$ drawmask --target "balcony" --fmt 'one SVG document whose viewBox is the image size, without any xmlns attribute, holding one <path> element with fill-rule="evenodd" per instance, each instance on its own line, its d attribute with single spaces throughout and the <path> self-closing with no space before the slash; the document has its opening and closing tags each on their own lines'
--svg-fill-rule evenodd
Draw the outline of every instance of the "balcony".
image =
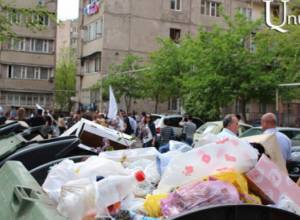
<svg viewBox="0 0 300 220">
<path fill-rule="evenodd" d="M 0 59 L 2 63 L 11 64 L 22 64 L 27 65 L 25 64 L 33 65 L 49 67 L 51 67 L 55 66 L 55 58 L 54 54 L 33 53 L 32 53 L 16 51 L 11 51 L 7 50 L 5 51 L 1 51 L 0 55 Z"/>
</svg>

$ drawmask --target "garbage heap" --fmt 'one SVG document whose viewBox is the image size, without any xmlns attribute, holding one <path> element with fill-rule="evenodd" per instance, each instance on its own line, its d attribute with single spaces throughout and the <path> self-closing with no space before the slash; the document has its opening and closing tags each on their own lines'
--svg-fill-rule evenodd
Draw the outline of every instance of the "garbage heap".
<svg viewBox="0 0 300 220">
<path fill-rule="evenodd" d="M 171 218 L 196 209 L 213 205 L 246 204 L 268 205 L 287 210 L 300 215 L 300 188 L 290 179 L 285 171 L 280 168 L 265 154 L 261 154 L 248 143 L 233 137 L 229 137 L 221 139 L 217 139 L 199 148 L 192 148 L 182 143 L 170 142 L 170 151 L 161 155 L 155 148 L 141 148 L 137 149 L 103 152 L 84 161 L 77 163 L 67 159 L 52 167 L 43 185 L 43 189 L 56 204 L 60 214 L 72 220 L 113 219 L 160 219 Z"/>
</svg>

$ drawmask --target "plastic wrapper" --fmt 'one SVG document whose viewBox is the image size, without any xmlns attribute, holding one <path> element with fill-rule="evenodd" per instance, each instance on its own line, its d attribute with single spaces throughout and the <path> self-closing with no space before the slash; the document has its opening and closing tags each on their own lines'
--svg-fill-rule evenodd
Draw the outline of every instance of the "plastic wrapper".
<svg viewBox="0 0 300 220">
<path fill-rule="evenodd" d="M 192 150 L 192 147 L 187 144 L 183 142 L 180 142 L 171 140 L 170 142 L 169 140 L 169 145 L 170 151 L 174 151 L 177 150 L 175 151 L 186 152 Z"/>
<path fill-rule="evenodd" d="M 200 148 L 197 148 L 177 156 L 170 161 L 163 174 L 160 182 L 156 191 L 154 191 L 155 194 L 168 193 L 175 188 L 191 182 L 196 181 L 217 172 L 229 169 L 233 169 L 241 173 L 247 172 L 254 167 L 257 162 L 258 156 L 258 151 L 249 144 L 236 138 L 225 138 L 212 144 L 209 144 Z"/>
<path fill-rule="evenodd" d="M 231 204 L 240 204 L 239 194 L 235 187 L 231 184 L 221 181 L 204 181 L 202 182 L 198 182 L 191 184 L 185 186 L 180 188 L 175 192 L 170 194 L 168 198 L 161 200 L 161 208 L 162 212 L 165 217 L 170 217 L 178 215 L 191 210 L 206 206 L 214 205 Z"/>
<path fill-rule="evenodd" d="M 168 194 L 159 194 L 155 195 L 147 195 L 144 205 L 144 207 L 146 211 L 148 216 L 153 217 L 158 217 L 162 216 L 160 205 L 161 200 L 167 198 L 168 196 Z"/>
<path fill-rule="evenodd" d="M 241 174 L 237 172 L 228 170 L 228 171 L 223 172 L 210 176 L 206 179 L 213 180 L 218 180 L 230 183 L 236 187 L 240 195 L 240 199 L 245 203 L 252 204 L 261 204 L 261 200 L 259 197 L 249 193 L 247 179 Z"/>
</svg>

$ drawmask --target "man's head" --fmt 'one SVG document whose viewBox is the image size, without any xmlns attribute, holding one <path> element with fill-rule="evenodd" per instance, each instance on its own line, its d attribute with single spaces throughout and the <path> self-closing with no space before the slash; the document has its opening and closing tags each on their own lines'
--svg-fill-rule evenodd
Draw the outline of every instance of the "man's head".
<svg viewBox="0 0 300 220">
<path fill-rule="evenodd" d="M 193 119 L 194 118 L 190 115 L 188 115 L 187 119 L 189 120 L 187 121 L 192 121 Z"/>
<path fill-rule="evenodd" d="M 267 113 L 263 115 L 261 119 L 261 126 L 263 130 L 264 130 L 272 128 L 276 128 L 277 123 L 277 119 L 275 115 L 276 114 L 271 113 Z"/>
<path fill-rule="evenodd" d="M 238 134 L 238 130 L 239 126 L 238 119 L 234 114 L 228 114 L 230 115 L 226 115 L 223 120 L 223 127 L 231 131 L 236 134 Z"/>
</svg>

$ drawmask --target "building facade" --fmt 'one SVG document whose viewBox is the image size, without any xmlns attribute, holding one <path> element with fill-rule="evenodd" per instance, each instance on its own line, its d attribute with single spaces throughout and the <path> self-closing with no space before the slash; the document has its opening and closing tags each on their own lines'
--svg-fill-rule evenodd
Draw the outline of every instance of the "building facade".
<svg viewBox="0 0 300 220">
<path fill-rule="evenodd" d="M 12 29 L 15 33 L 16 37 L 0 45 L 0 105 L 8 110 L 12 107 L 24 107 L 28 109 L 34 109 L 37 103 L 47 108 L 51 109 L 53 105 L 54 79 L 55 67 L 56 29 L 56 22 L 51 20 L 48 15 L 40 16 L 35 16 L 23 18 L 22 14 L 6 14 L 12 24 Z M 8 5 L 14 8 L 33 8 L 40 4 L 44 5 L 51 13 L 56 14 L 57 10 L 57 1 L 37 0 L 17 0 L 13 1 L 5 0 Z M 39 24 L 45 27 L 40 30 L 36 30 L 30 29 L 25 26 L 26 19 L 38 19 Z"/>
<path fill-rule="evenodd" d="M 221 6 L 226 14 L 232 16 L 239 10 L 243 13 L 250 19 L 256 19 L 260 17 L 263 12 L 263 5 L 261 2 L 242 0 L 152 0 L 80 0 L 80 6 L 79 27 L 81 34 L 79 57 L 80 61 L 78 66 L 77 89 L 78 101 L 84 105 L 88 105 L 92 103 L 102 104 L 99 93 L 102 91 L 94 91 L 89 89 L 98 81 L 102 79 L 109 72 L 109 68 L 112 63 L 120 63 L 127 54 L 130 53 L 146 58 L 149 53 L 159 48 L 157 41 L 157 37 L 170 37 L 175 41 L 188 34 L 196 34 L 200 25 L 209 31 L 213 25 L 218 24 L 225 27 L 225 23 L 218 11 Z M 159 106 L 159 112 L 180 111 L 179 107 L 180 105 L 179 100 L 170 100 L 169 105 L 164 104 Z M 134 102 L 132 108 L 141 111 L 154 112 L 154 104 L 147 100 L 147 105 L 143 102 Z"/>
<path fill-rule="evenodd" d="M 57 27 L 57 34 L 56 53 L 56 63 L 58 63 L 62 57 L 62 53 L 64 53 L 64 49 L 73 49 L 76 54 L 77 54 L 79 33 L 78 32 L 78 22 L 75 18 L 75 20 L 69 20 L 61 21 Z"/>
</svg>

